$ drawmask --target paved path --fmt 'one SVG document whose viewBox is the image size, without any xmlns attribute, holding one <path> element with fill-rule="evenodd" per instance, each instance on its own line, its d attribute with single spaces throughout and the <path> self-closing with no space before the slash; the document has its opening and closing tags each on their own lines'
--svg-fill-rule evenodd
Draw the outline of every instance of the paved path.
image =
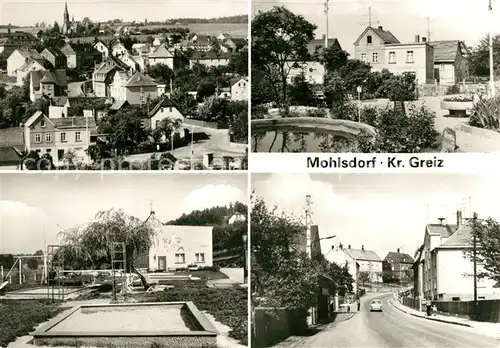
<svg viewBox="0 0 500 348">
<path fill-rule="evenodd" d="M 396 348 L 407 347 L 430 347 L 434 348 L 441 347 L 462 347 L 472 348 L 499 347 L 499 341 L 492 337 L 479 334 L 472 328 L 426 320 L 409 315 L 392 306 L 388 301 L 393 298 L 391 293 L 382 295 L 375 295 L 362 299 L 362 307 L 360 312 L 355 315 L 349 320 L 341 322 L 313 336 L 307 338 L 301 342 L 300 347 L 322 348 L 331 347 L 392 347 Z M 371 313 L 369 309 L 369 303 L 372 298 L 380 298 L 383 303 L 383 312 Z"/>
</svg>

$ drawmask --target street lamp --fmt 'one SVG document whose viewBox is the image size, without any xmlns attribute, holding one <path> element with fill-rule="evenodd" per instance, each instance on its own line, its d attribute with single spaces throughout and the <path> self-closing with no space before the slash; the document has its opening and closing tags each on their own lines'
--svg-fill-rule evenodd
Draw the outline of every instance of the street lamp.
<svg viewBox="0 0 500 348">
<path fill-rule="evenodd" d="M 358 122 L 361 122 L 361 102 L 360 95 L 361 97 L 362 88 L 363 87 L 359 86 L 357 87 L 358 99 Z"/>
<path fill-rule="evenodd" d="M 242 234 L 242 239 L 244 247 L 244 268 L 243 266 L 244 275 L 243 273 L 244 279 L 244 284 L 247 284 L 248 273 L 247 262 L 248 262 L 247 255 L 247 236 L 245 233 L 243 236 Z"/>
<path fill-rule="evenodd" d="M 474 309 L 473 311 L 474 315 L 474 319 L 477 320 L 478 312 L 477 286 L 477 259 L 476 261 L 477 255 L 477 241 L 476 234 L 474 230 L 474 228 L 476 225 L 478 217 L 478 215 L 475 211 L 473 214 L 473 284 L 474 288 L 473 292 L 474 300 Z"/>
<path fill-rule="evenodd" d="M 494 73 L 493 54 L 493 35 L 492 31 L 493 19 L 492 4 L 492 0 L 489 0 L 489 4 L 488 8 L 489 12 L 489 57 L 490 79 L 490 95 L 493 99 L 495 96 Z"/>
</svg>

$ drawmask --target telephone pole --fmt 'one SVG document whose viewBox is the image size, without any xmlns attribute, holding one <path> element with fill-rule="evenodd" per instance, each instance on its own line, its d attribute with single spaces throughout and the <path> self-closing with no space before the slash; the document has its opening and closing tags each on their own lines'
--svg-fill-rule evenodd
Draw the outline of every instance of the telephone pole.
<svg viewBox="0 0 500 348">
<path fill-rule="evenodd" d="M 493 17 L 492 0 L 489 0 L 489 4 L 488 8 L 489 12 L 489 58 L 490 80 L 490 94 L 493 99 L 495 96 L 494 73 L 493 54 L 493 34 L 492 30 L 493 22 Z"/>
<path fill-rule="evenodd" d="M 326 22 L 326 30 L 324 46 L 325 49 L 328 48 L 329 30 L 329 20 L 328 16 L 329 12 L 329 0 L 325 0 L 324 7 L 325 5 L 324 14 L 325 12 Z"/>
</svg>

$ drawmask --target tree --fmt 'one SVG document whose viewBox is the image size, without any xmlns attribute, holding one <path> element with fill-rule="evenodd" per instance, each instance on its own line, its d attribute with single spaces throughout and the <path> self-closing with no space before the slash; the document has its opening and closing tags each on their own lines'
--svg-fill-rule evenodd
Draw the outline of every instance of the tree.
<svg viewBox="0 0 500 348">
<path fill-rule="evenodd" d="M 313 105 L 314 101 L 313 91 L 311 84 L 307 82 L 304 72 L 294 77 L 292 85 L 289 86 L 289 96 L 291 104 L 297 105 L 308 106 Z"/>
<path fill-rule="evenodd" d="M 310 54 L 308 50 L 308 45 L 314 38 L 314 33 L 316 26 L 307 21 L 304 17 L 293 13 L 284 7 L 279 7 L 275 6 L 272 10 L 258 13 L 253 20 L 251 26 L 252 44 L 252 63 L 255 69 L 265 71 L 271 77 L 276 76 L 271 72 L 277 72 L 278 81 L 273 81 L 281 84 L 281 90 L 279 94 L 274 96 L 274 100 L 279 103 L 284 103 L 288 100 L 287 93 L 287 78 L 292 67 L 305 61 L 310 58 Z"/>
<path fill-rule="evenodd" d="M 158 82 L 164 84 L 170 84 L 171 79 L 175 78 L 174 77 L 174 73 L 173 71 L 168 65 L 164 64 L 156 64 L 150 67 L 149 66 L 148 72 L 149 76 L 150 76 Z"/>
<path fill-rule="evenodd" d="M 325 67 L 326 71 L 336 71 L 345 66 L 348 61 L 349 54 L 345 51 L 341 49 L 338 45 L 332 45 L 325 49 L 318 55 L 319 60 Z"/>
<path fill-rule="evenodd" d="M 245 48 L 237 52 L 232 55 L 231 56 L 229 63 L 229 69 L 234 73 L 241 76 L 248 76 L 248 49 Z"/>
<path fill-rule="evenodd" d="M 231 116 L 230 115 L 229 125 L 232 138 L 232 141 L 240 143 L 248 143 L 248 110 L 247 112 L 248 102 L 229 102 L 229 109 L 231 109 L 231 106 L 236 104 L 242 106 L 242 108 L 234 110 L 234 112 L 229 111 Z"/>
<path fill-rule="evenodd" d="M 209 122 L 213 122 L 222 125 L 229 125 L 230 116 L 227 111 L 228 101 L 222 98 L 218 98 L 217 96 L 213 96 L 206 99 L 199 109 L 198 112 L 199 119 Z"/>
<path fill-rule="evenodd" d="M 394 101 L 394 110 L 401 110 L 404 115 L 405 113 L 404 101 L 411 101 L 417 99 L 416 92 L 416 79 L 415 75 L 411 73 L 406 72 L 401 75 L 396 75 L 389 79 L 386 86 L 389 100 Z"/>
<path fill-rule="evenodd" d="M 60 34 L 61 30 L 59 25 L 57 21 L 55 21 L 53 27 L 51 29 L 51 33 L 54 34 Z"/>
<path fill-rule="evenodd" d="M 363 287 L 365 286 L 365 283 L 369 282 L 371 279 L 371 273 L 368 271 L 360 271 L 358 275 L 358 281 L 361 282 Z"/>
<path fill-rule="evenodd" d="M 356 59 L 352 59 L 347 61 L 344 65 L 340 67 L 339 72 L 340 76 L 344 81 L 347 93 L 354 95 L 357 95 L 357 86 L 364 86 L 371 76 L 371 67 L 369 64 Z"/>
<path fill-rule="evenodd" d="M 489 36 L 487 33 L 479 42 L 474 49 L 472 53 L 468 59 L 471 73 L 476 76 L 489 76 L 490 71 L 489 62 Z M 500 69 L 500 34 L 493 36 L 493 60 L 494 70 L 498 76 Z"/>
<path fill-rule="evenodd" d="M 161 120 L 155 130 L 160 136 L 160 138 L 168 139 L 168 141 L 170 141 L 172 134 L 179 129 L 180 129 L 182 122 L 178 119 L 164 118 L 166 119 Z"/>
<path fill-rule="evenodd" d="M 185 116 L 192 116 L 196 113 L 198 105 L 195 98 L 192 95 L 182 91 L 179 89 L 175 89 L 171 95 L 170 98 L 173 103 L 175 103 L 179 111 Z"/>
<path fill-rule="evenodd" d="M 38 267 L 38 262 L 36 258 L 29 258 L 27 261 L 27 263 L 28 267 L 32 270 L 36 270 Z"/>
<path fill-rule="evenodd" d="M 34 254 L 35 256 L 39 256 L 44 255 L 44 251 L 42 250 L 37 250 Z"/>
<path fill-rule="evenodd" d="M 477 264 L 481 265 L 481 266 L 477 275 L 480 280 L 485 278 L 493 280 L 500 284 L 500 226 L 499 222 L 490 217 L 482 221 L 477 221 L 472 224 L 472 237 L 470 240 L 470 245 L 473 246 L 473 237 L 476 237 L 477 252 L 476 257 Z M 470 248 L 465 251 L 465 255 L 474 263 L 474 254 L 472 248 Z"/>
<path fill-rule="evenodd" d="M 108 263 L 111 258 L 111 248 L 112 242 L 125 242 L 127 270 L 136 273 L 141 279 L 142 284 L 146 290 L 150 287 L 146 279 L 137 269 L 135 265 L 135 261 L 138 256 L 148 253 L 152 245 L 157 232 L 153 225 L 144 221 L 129 215 L 120 210 L 111 209 L 106 211 L 99 211 L 91 222 L 85 225 L 72 228 L 61 232 L 60 236 L 62 240 L 65 260 L 73 258 L 81 264 L 86 264 L 91 265 L 94 269 L 98 269 L 102 265 Z"/>
</svg>

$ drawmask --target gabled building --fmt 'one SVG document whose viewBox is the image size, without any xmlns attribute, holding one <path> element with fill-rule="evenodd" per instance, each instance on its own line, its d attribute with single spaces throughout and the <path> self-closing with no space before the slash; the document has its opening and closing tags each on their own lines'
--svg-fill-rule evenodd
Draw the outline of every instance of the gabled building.
<svg viewBox="0 0 500 348">
<path fill-rule="evenodd" d="M 416 78 L 418 84 L 434 84 L 434 52 L 433 48 L 427 41 L 425 37 L 420 38 L 420 35 L 415 35 L 414 42 L 401 43 L 389 30 L 384 30 L 383 26 L 374 27 L 368 26 L 361 34 L 354 43 L 355 52 L 354 58 L 362 61 L 371 65 L 373 71 L 379 71 L 386 69 L 395 74 L 410 73 L 415 74 Z"/>
<path fill-rule="evenodd" d="M 154 107 L 149 113 L 147 119 L 143 120 L 143 123 L 146 128 L 154 131 L 160 125 L 161 121 L 165 119 L 169 119 L 175 122 L 183 123 L 184 119 L 184 116 L 178 109 L 176 104 L 171 101 L 171 99 L 164 95 L 162 98 Z M 184 137 L 184 131 L 180 128 L 177 133 L 181 138 Z"/>
<path fill-rule="evenodd" d="M 334 263 L 341 267 L 347 267 L 349 273 L 352 277 L 353 281 L 353 293 L 357 295 L 357 280 L 360 266 L 357 262 L 350 254 L 346 252 L 343 245 L 339 244 L 338 246 L 332 244 L 332 248 L 324 254 L 325 257 L 330 263 Z"/>
<path fill-rule="evenodd" d="M 469 78 L 469 63 L 468 58 L 470 55 L 469 49 L 463 41 L 457 40 L 449 40 L 445 41 L 437 41 L 427 42 L 433 47 L 434 53 L 434 73 L 436 81 L 441 84 L 454 84 L 463 82 L 463 80 Z"/>
<path fill-rule="evenodd" d="M 52 64 L 52 66 L 56 69 L 63 69 L 67 67 L 67 59 L 66 57 L 60 50 L 52 48 L 46 48 L 39 54 Z"/>
<path fill-rule="evenodd" d="M 56 70 L 49 70 L 33 71 L 29 73 L 30 85 L 30 100 L 34 102 L 44 96 L 50 99 L 56 97 L 67 96 L 68 81 L 67 79 L 66 70 L 62 69 L 58 69 Z"/>
<path fill-rule="evenodd" d="M 239 77 L 235 78 L 230 81 L 230 92 L 231 100 L 234 101 L 241 101 L 248 100 L 248 82 L 247 78 Z"/>
<path fill-rule="evenodd" d="M 115 40 L 110 47 L 112 55 L 119 58 L 124 55 L 128 53 L 129 53 L 125 46 L 124 45 L 120 40 Z"/>
<path fill-rule="evenodd" d="M 414 265 L 415 278 L 416 282 L 414 288 L 416 297 L 429 300 L 460 301 L 472 300 L 474 287 L 473 278 L 473 262 L 465 256 L 465 251 L 471 249 L 472 229 L 472 221 L 468 219 L 463 219 L 461 210 L 456 213 L 456 224 L 447 224 L 443 218 L 438 224 L 426 224 L 424 235 L 424 241 L 417 255 Z M 489 279 L 479 279 L 477 285 L 478 299 L 500 299 L 500 289 L 497 283 Z M 478 264 L 478 273 L 482 273 L 482 266 Z"/>
<path fill-rule="evenodd" d="M 107 97 L 111 96 L 111 84 L 113 80 L 114 74 L 117 71 L 127 72 L 129 68 L 126 64 L 119 60 L 115 57 L 109 56 L 101 63 L 95 66 L 92 79 L 93 89 L 94 93 L 96 97 Z"/>
<path fill-rule="evenodd" d="M 214 42 L 214 38 L 210 37 L 212 36 L 194 34 L 186 44 L 186 49 L 191 49 L 195 51 L 206 52 L 212 50 Z"/>
<path fill-rule="evenodd" d="M 168 48 L 165 44 L 161 44 L 153 51 L 149 54 L 148 61 L 149 66 L 153 66 L 159 64 L 167 65 L 170 69 L 174 69 L 175 52 Z"/>
<path fill-rule="evenodd" d="M 386 256 L 383 261 L 383 272 L 386 277 L 392 280 L 408 283 L 413 281 L 413 276 L 412 272 L 414 260 L 409 254 L 400 252 L 400 249 L 397 249 L 397 252 L 389 252 Z"/>
<path fill-rule="evenodd" d="M 95 49 L 93 44 L 88 43 L 68 43 L 59 50 L 66 56 L 67 64 L 67 68 L 71 69 L 80 68 L 86 69 L 91 68 L 102 61 L 102 53 Z"/>
<path fill-rule="evenodd" d="M 383 269 L 382 260 L 375 251 L 365 249 L 363 245 L 361 249 L 352 249 L 350 244 L 348 248 L 344 250 L 350 257 L 354 259 L 359 266 L 358 271 L 358 277 L 362 271 L 368 273 L 371 282 L 378 283 L 382 283 L 382 275 Z"/>
<path fill-rule="evenodd" d="M 45 59 L 34 49 L 24 48 L 20 48 L 13 51 L 7 59 L 7 75 L 13 77 L 17 76 L 17 70 L 27 63 L 29 61 L 42 61 Z"/>
<path fill-rule="evenodd" d="M 27 120 L 23 126 L 25 143 L 25 151 L 29 152 L 34 151 L 38 152 L 41 156 L 48 153 L 53 159 L 55 165 L 62 165 L 68 152 L 72 152 L 84 163 L 90 163 L 90 159 L 86 151 L 90 145 L 94 144 L 97 136 L 97 126 L 93 117 L 77 117 L 49 118 L 40 111 L 38 111 Z"/>
<path fill-rule="evenodd" d="M 53 68 L 52 64 L 44 58 L 40 59 L 35 59 L 27 58 L 26 63 L 16 70 L 16 74 L 17 86 L 21 86 L 25 83 L 25 79 L 29 77 L 30 72 L 48 70 Z"/>
<path fill-rule="evenodd" d="M 96 38 L 93 46 L 96 50 L 100 52 L 103 58 L 105 58 L 109 56 L 110 54 L 110 49 L 107 44 L 103 41 L 101 40 Z"/>
<path fill-rule="evenodd" d="M 131 105 L 137 105 L 144 104 L 150 100 L 155 100 L 158 96 L 158 84 L 150 77 L 141 72 L 136 72 L 131 76 L 127 73 L 123 71 L 114 71 L 113 77 L 111 85 L 111 96 L 116 100 L 126 100 Z"/>
</svg>

